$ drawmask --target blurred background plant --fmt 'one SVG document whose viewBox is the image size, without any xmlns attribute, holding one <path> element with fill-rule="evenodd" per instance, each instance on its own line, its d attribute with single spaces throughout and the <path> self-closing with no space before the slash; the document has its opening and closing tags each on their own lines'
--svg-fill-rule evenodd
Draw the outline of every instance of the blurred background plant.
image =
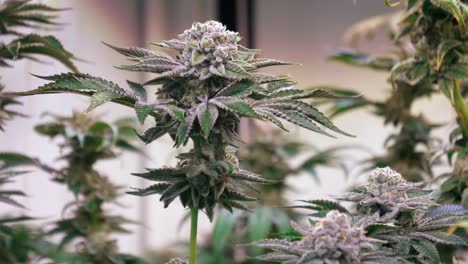
<svg viewBox="0 0 468 264">
<path fill-rule="evenodd" d="M 443 179 L 447 180 L 442 185 L 443 199 L 448 202 L 461 202 L 466 181 L 464 165 L 464 135 L 466 103 L 463 96 L 465 95 L 463 82 L 466 78 L 465 45 L 465 22 L 463 17 L 468 16 L 466 3 L 457 0 L 441 1 L 411 0 L 402 2 L 402 8 L 394 14 L 375 17 L 362 21 L 351 28 L 346 35 L 348 42 L 355 46 L 361 38 L 374 35 L 379 29 L 385 28 L 394 44 L 388 53 L 376 56 L 359 51 L 340 51 L 330 57 L 331 60 L 359 67 L 365 67 L 376 70 L 389 71 L 389 82 L 392 87 L 389 97 L 381 102 L 362 97 L 342 99 L 332 103 L 331 111 L 334 116 L 362 107 L 372 107 L 374 113 L 384 118 L 386 124 L 390 123 L 400 129 L 398 133 L 390 135 L 386 141 L 387 153 L 383 156 L 370 159 L 368 168 L 388 165 L 402 172 L 408 180 L 438 182 Z M 414 113 L 414 102 L 438 93 L 446 95 L 457 113 L 457 126 L 450 135 L 450 145 L 444 144 L 444 140 L 432 137 L 431 131 L 443 125 L 430 123 L 422 114 Z M 448 161 L 454 165 L 453 171 L 434 177 L 433 168 L 441 159 L 442 154 L 447 154 Z M 340 94 L 358 95 L 351 90 L 336 89 Z"/>
<path fill-rule="evenodd" d="M 468 219 L 467 209 L 460 205 L 438 205 L 432 191 L 420 188 L 417 184 L 406 181 L 401 174 L 387 167 L 374 169 L 367 177 L 367 182 L 358 186 L 349 192 L 336 196 L 336 200 L 350 202 L 352 206 L 348 209 L 336 202 L 328 200 L 316 200 L 304 201 L 303 205 L 293 207 L 307 209 L 313 212 L 309 221 L 312 227 L 306 228 L 292 222 L 295 232 L 286 239 L 273 239 L 260 241 L 252 244 L 262 248 L 270 249 L 274 251 L 258 258 L 268 262 L 292 263 L 301 263 L 301 261 L 321 261 L 326 260 L 332 263 L 448 263 L 455 261 L 449 249 L 437 250 L 437 245 L 447 246 L 452 249 L 459 247 L 467 247 L 466 232 L 461 232 L 461 236 L 449 232 L 448 228 L 459 222 Z"/>
<path fill-rule="evenodd" d="M 131 151 L 140 152 L 132 142 L 137 137 L 133 130 L 137 120 L 127 118 L 118 120 L 112 123 L 106 123 L 82 113 L 75 113 L 72 117 L 67 117 L 52 115 L 53 121 L 36 126 L 36 131 L 40 134 L 60 140 L 59 146 L 64 154 L 58 160 L 64 160 L 66 164 L 63 168 L 53 170 L 54 181 L 66 185 L 75 196 L 75 200 L 67 204 L 63 210 L 64 218 L 58 221 L 47 234 L 52 236 L 57 234 L 62 236 L 59 248 L 67 248 L 70 244 L 75 246 L 73 258 L 64 260 L 61 255 L 59 260 L 68 263 L 75 261 L 82 263 L 144 263 L 143 261 L 128 255 L 119 254 L 116 242 L 112 237 L 114 233 L 127 232 L 123 225 L 131 221 L 119 215 L 109 214 L 105 209 L 111 204 L 118 204 L 117 199 L 121 192 L 120 188 L 112 183 L 110 179 L 94 169 L 96 163 L 102 160 L 118 157 L 118 151 Z M 56 260 L 54 252 L 49 258 Z"/>
<path fill-rule="evenodd" d="M 146 263 L 142 260 L 126 254 L 119 254 L 115 241 L 110 237 L 117 232 L 126 232 L 123 224 L 132 222 L 118 215 L 107 214 L 105 207 L 110 204 L 117 203 L 120 188 L 114 185 L 107 177 L 102 175 L 94 169 L 95 163 L 104 159 L 116 158 L 120 154 L 116 151 L 135 151 L 141 153 L 131 142 L 137 137 L 134 131 L 135 120 L 127 118 L 118 120 L 114 123 L 106 123 L 76 112 L 72 117 L 52 116 L 55 120 L 36 127 L 36 131 L 41 134 L 53 138 L 59 138 L 63 141 L 59 145 L 64 154 L 58 159 L 67 162 L 64 168 L 57 169 L 43 164 L 38 160 L 16 153 L 0 153 L 0 185 L 11 182 L 12 177 L 26 173 L 22 168 L 39 168 L 54 176 L 53 180 L 66 185 L 75 196 L 75 200 L 65 205 L 63 213 L 69 215 L 58 221 L 50 231 L 47 227 L 37 228 L 22 223 L 34 219 L 28 216 L 3 216 L 0 221 L 0 259 L 7 263 L 30 263 L 34 260 L 43 259 L 63 263 Z M 13 206 L 24 207 L 13 198 L 26 195 L 23 191 L 16 190 L 2 189 L 0 191 L 0 201 Z M 50 241 L 55 241 L 56 235 L 61 235 L 60 243 L 56 244 Z M 74 245 L 74 250 L 70 249 L 69 245 Z"/>
<path fill-rule="evenodd" d="M 258 8 L 253 12 L 258 20 L 259 24 L 254 24 L 258 30 L 256 38 L 259 42 L 258 46 L 265 50 L 265 54 L 273 54 L 280 57 L 282 55 L 286 58 L 296 61 L 306 62 L 310 65 L 304 65 L 304 67 L 293 74 L 301 76 L 302 71 L 302 79 L 304 79 L 308 82 L 314 82 L 319 81 L 324 82 L 328 82 L 327 78 L 329 79 L 338 73 L 343 73 L 341 70 L 340 65 L 333 66 L 325 65 L 319 62 L 321 59 L 320 54 L 324 54 L 319 50 L 324 46 L 328 46 L 334 39 L 336 35 L 336 29 L 340 30 L 344 25 L 348 25 L 350 21 L 354 21 L 350 17 L 356 18 L 366 13 L 364 12 L 360 14 L 361 10 L 371 10 L 375 13 L 381 9 L 376 9 L 376 5 L 369 1 L 366 5 L 365 0 L 356 2 L 357 12 L 349 12 L 350 8 L 342 8 L 347 10 L 346 13 L 340 11 L 339 8 L 329 8 L 336 4 L 317 1 L 313 1 L 306 5 L 304 1 L 297 1 L 297 5 L 284 8 L 284 5 L 278 4 L 282 1 L 272 1 L 268 0 L 268 2 L 259 0 L 255 3 L 261 8 Z M 365 165 L 365 169 L 371 169 L 372 166 L 379 164 L 386 165 L 390 164 L 402 171 L 407 171 L 402 175 L 409 180 L 418 181 L 422 179 L 431 181 L 431 183 L 437 183 L 441 178 L 434 177 L 440 174 L 438 170 L 433 170 L 432 162 L 433 158 L 426 154 L 433 154 L 430 150 L 438 146 L 443 146 L 434 157 L 436 157 L 440 154 L 445 154 L 448 149 L 453 155 L 452 159 L 456 160 L 457 154 L 455 153 L 460 151 L 459 147 L 440 145 L 441 141 L 433 137 L 433 130 L 434 130 L 442 125 L 440 121 L 437 123 L 432 123 L 432 115 L 440 109 L 445 109 L 439 105 L 430 109 L 424 109 L 431 114 L 425 113 L 423 116 L 413 110 L 418 107 L 417 102 L 424 101 L 428 96 L 422 94 L 433 94 L 431 95 L 443 94 L 432 91 L 426 87 L 417 88 L 419 85 L 409 85 L 404 81 L 400 84 L 396 85 L 395 90 L 400 90 L 396 92 L 392 91 L 386 100 L 376 100 L 372 99 L 372 91 L 369 89 L 374 89 L 375 80 L 370 77 L 372 75 L 365 75 L 361 72 L 362 76 L 358 74 L 354 76 L 354 80 L 361 82 L 364 80 L 360 89 L 368 89 L 370 94 L 360 98 L 349 98 L 342 102 L 346 102 L 362 100 L 360 103 L 364 104 L 373 109 L 375 113 L 378 113 L 378 116 L 390 120 L 386 123 L 391 124 L 397 123 L 396 125 L 388 126 L 400 130 L 390 137 L 388 145 L 389 149 L 384 155 L 380 155 L 374 159 L 372 159 Z M 99 46 L 96 49 L 96 45 L 91 45 L 87 48 L 85 48 L 81 40 L 86 36 L 87 42 L 92 42 L 94 43 L 105 38 L 114 43 L 120 43 L 129 42 L 135 45 L 141 46 L 146 42 L 156 39 L 164 39 L 169 36 L 173 36 L 176 32 L 190 24 L 187 20 L 200 20 L 200 18 L 193 17 L 195 12 L 191 14 L 192 17 L 184 15 L 184 22 L 178 22 L 183 20 L 181 17 L 177 16 L 178 13 L 182 13 L 182 7 L 186 7 L 191 8 L 191 5 L 186 2 L 181 5 L 182 1 L 171 1 L 170 8 L 168 9 L 160 8 L 163 1 L 134 1 L 139 3 L 137 4 L 130 4 L 117 8 L 115 2 L 106 4 L 86 4 L 85 1 L 80 1 L 79 4 L 74 5 L 74 7 L 82 4 L 81 8 L 88 5 L 88 9 L 84 9 L 85 11 L 98 10 L 100 12 L 98 16 L 89 16 L 90 12 L 82 12 L 84 15 L 71 16 L 67 16 L 67 18 L 73 17 L 79 21 L 85 16 L 96 21 L 93 21 L 92 26 L 87 26 L 81 23 L 75 23 L 80 25 L 76 27 L 78 32 L 84 34 L 69 34 L 72 35 L 80 35 L 77 41 L 73 40 L 72 43 L 80 43 L 79 46 L 83 46 L 82 50 L 85 52 L 91 50 L 99 50 Z M 159 229 L 155 229 L 156 235 L 151 235 L 146 229 L 142 232 L 140 231 L 136 237 L 137 243 L 132 239 L 124 239 L 120 240 L 121 244 L 123 240 L 123 244 L 127 246 L 122 249 L 136 252 L 142 248 L 148 245 L 154 245 L 155 241 L 160 241 L 156 243 L 164 243 L 174 236 L 174 232 L 170 231 L 169 228 Z M 361 122 L 366 119 L 361 119 L 362 115 L 358 114 L 351 116 L 342 116 L 336 122 L 345 122 L 346 127 L 351 127 L 351 130 L 355 131 L 359 131 L 358 135 L 369 135 L 369 139 L 365 136 L 366 145 L 370 146 L 371 144 L 378 145 L 381 144 L 374 144 L 376 140 L 380 140 L 379 136 L 374 136 L 377 134 L 383 137 L 384 133 L 375 133 L 376 132 L 383 132 L 381 126 L 373 126 L 367 124 L 371 122 Z M 146 200 L 143 199 L 137 204 L 147 209 L 139 208 L 131 212 L 132 215 L 137 215 L 146 221 L 151 222 L 152 227 L 160 225 L 160 221 L 164 222 L 166 218 L 160 213 L 150 213 L 149 207 L 157 211 L 163 209 L 155 206 L 151 207 L 146 204 Z M 400 61 L 400 58 L 406 58 L 407 55 L 400 55 L 400 53 L 405 53 L 398 50 L 395 52 L 390 52 L 386 55 L 391 59 L 387 60 L 374 60 L 372 66 L 368 66 L 374 69 L 391 69 L 396 63 L 396 61 Z M 463 192 L 466 182 L 462 177 L 461 179 L 447 182 L 443 188 L 450 191 L 449 200 L 452 200 L 455 196 L 457 200 Z M 271 12 L 281 6 L 283 6 L 284 15 L 293 13 L 297 13 L 295 15 L 290 17 L 292 19 L 288 22 L 295 25 L 294 30 L 288 27 L 288 24 L 281 21 L 281 23 L 275 22 L 274 19 L 266 19 L 269 18 L 276 18 L 276 16 L 272 16 L 270 12 Z M 368 25 L 373 23 L 375 31 L 370 34 L 375 33 L 379 29 L 380 25 L 387 25 L 390 30 L 394 28 L 397 23 L 393 23 L 390 15 L 385 15 L 381 17 L 376 17 L 372 23 L 364 23 L 360 25 L 362 29 L 364 24 Z M 299 19 L 300 20 L 308 21 L 309 17 L 314 17 L 314 19 L 320 19 L 321 23 L 316 23 L 319 24 L 326 23 L 330 27 L 320 27 L 321 29 L 326 28 L 323 32 L 327 31 L 327 34 L 320 34 L 321 38 L 316 38 L 316 34 L 323 31 L 317 31 L 317 26 L 310 24 L 306 28 L 298 23 L 294 23 Z M 275 41 L 279 34 L 293 40 L 298 39 L 302 40 L 291 44 L 293 48 L 289 49 L 286 53 L 284 48 L 280 42 Z M 346 86 L 349 84 L 352 86 L 353 73 L 359 72 L 358 70 L 351 69 L 345 72 L 350 73 L 349 75 L 343 74 L 343 77 L 336 81 Z M 336 188 L 336 191 L 342 191 L 338 188 L 343 188 L 343 184 L 335 184 L 335 182 L 330 183 L 329 179 L 325 179 L 326 185 L 323 189 L 324 194 L 331 189 Z M 299 188 L 297 193 L 294 192 L 290 195 L 299 195 L 306 189 L 314 195 L 321 192 L 319 191 L 309 191 L 312 190 L 317 190 L 317 187 L 304 184 L 305 189 Z M 359 56 L 362 55 L 362 61 L 356 64 L 362 63 L 364 65 L 369 63 L 369 58 L 372 59 L 382 58 L 382 56 L 374 56 L 363 54 L 358 54 L 356 61 L 359 61 Z M 139 29 L 146 28 L 141 26 L 148 23 L 153 26 L 147 28 L 152 34 L 158 33 L 156 35 L 141 37 L 135 37 L 140 36 L 144 30 Z M 139 11 L 138 16 L 147 13 L 145 16 L 139 17 L 138 23 L 134 23 L 136 19 L 132 16 L 137 12 L 132 12 L 132 8 L 138 5 L 138 10 L 145 10 L 144 12 Z M 434 8 L 426 1 L 424 4 L 423 8 L 428 8 L 423 10 L 424 14 L 432 13 Z M 27 149 L 26 145 L 32 145 L 36 146 L 36 140 L 33 144 L 26 138 L 20 140 L 28 143 L 18 144 L 19 148 Z M 334 15 L 339 16 L 339 19 L 334 18 L 333 21 L 327 20 L 326 16 L 327 16 L 326 12 L 332 9 Z M 157 10 L 163 13 L 172 14 L 167 16 L 154 16 L 152 12 L 156 10 L 151 8 L 158 7 Z M 463 137 L 456 133 L 453 134 L 453 142 L 463 142 Z M 160 145 L 156 144 L 152 146 L 157 151 L 152 151 L 159 156 L 162 152 L 166 152 L 161 149 L 159 149 Z M 11 80 L 10 76 L 7 72 L 5 80 L 8 83 L 18 84 L 18 80 Z M 43 102 L 50 98 L 40 100 L 39 104 L 43 105 L 52 106 L 50 103 L 54 97 L 50 96 L 51 101 Z M 406 43 L 403 45 L 405 50 L 408 47 L 408 58 L 412 53 L 411 44 Z M 124 10 L 125 15 L 120 15 L 118 20 L 116 18 L 110 15 L 114 15 L 120 10 Z M 59 110 L 62 112 L 67 104 L 66 99 L 56 105 L 63 107 Z M 114 76 L 116 81 L 129 78 L 120 73 L 118 76 Z M 18 88 L 20 86 L 31 87 L 31 83 L 35 82 L 37 81 L 31 81 L 33 82 L 19 83 Z M 100 52 L 99 57 L 101 61 L 105 61 L 106 55 L 104 52 Z M 451 7 L 456 7 L 459 9 L 452 9 L 455 15 L 460 8 L 464 6 L 456 4 Z M 466 95 L 465 88 L 465 84 L 461 82 L 461 91 L 462 95 Z M 403 4 L 410 3 L 415 3 L 418 1 L 402 1 L 400 7 L 407 7 Z M 25 67 L 25 72 L 38 72 L 37 69 L 32 69 L 29 67 Z M 317 142 L 320 146 L 324 145 L 326 146 L 328 142 L 324 139 Z M 169 209 L 164 211 L 164 212 L 169 214 L 171 220 L 178 215 L 174 216 Z M 117 29 L 115 36 L 119 36 L 115 39 L 112 39 L 112 28 Z M 42 110 L 38 111 L 39 107 L 30 107 L 32 108 L 25 111 L 32 111 L 42 112 Z M 100 23 L 105 26 L 103 32 L 98 33 Z M 314 5 L 319 6 L 321 11 L 315 14 L 312 9 L 318 9 Z M 138 81 L 143 81 L 147 76 L 143 76 L 139 75 Z M 349 43 L 353 44 L 359 41 L 360 37 L 358 37 Z M 402 76 L 398 76 L 394 79 L 396 83 L 401 82 L 400 77 Z M 177 255 L 181 256 L 188 255 L 175 250 Z M 161 18 L 156 24 L 153 20 L 150 20 L 156 17 Z M 133 186 L 142 187 L 138 183 L 132 182 Z M 90 66 L 92 72 L 101 72 Z M 442 177 L 451 177 L 452 173 L 451 172 Z M 28 183 L 21 187 L 25 187 L 24 190 L 28 190 Z M 350 41 L 352 38 L 352 34 L 346 36 Z M 463 163 L 459 163 L 458 168 L 463 168 Z M 450 19 L 445 15 L 451 13 L 449 12 L 439 17 L 445 16 L 449 21 Z M 88 36 L 100 35 L 96 39 Z M 403 121 L 398 118 L 401 116 L 406 116 Z M 139 210 L 146 212 L 140 214 L 135 212 Z M 148 9 L 143 4 L 144 2 L 148 2 Z M 170 164 L 161 162 L 157 165 L 165 165 Z M 33 99 L 27 99 L 28 104 L 29 103 L 35 100 Z M 411 16 L 407 21 L 411 21 L 415 18 Z M 367 31 L 358 36 L 364 35 L 368 36 Z M 8 88 L 17 89 L 9 84 Z M 320 12 L 326 14 L 326 15 L 320 17 Z M 462 174 L 463 170 L 458 170 L 458 174 Z M 186 245 L 182 242 L 174 245 Z M 40 206 L 40 208 L 50 208 L 47 206 Z M 446 111 L 438 111 L 441 113 L 447 114 Z M 143 162 L 138 165 L 144 168 Z M 168 226 L 176 226 L 172 223 L 169 223 Z M 351 13 L 346 21 L 347 13 Z M 59 100 L 66 97 L 58 96 Z M 459 49 L 455 52 L 462 52 L 462 49 Z M 209 223 L 204 223 L 206 229 Z M 304 14 L 297 12 L 304 10 Z M 85 34 L 85 31 L 92 32 L 92 33 Z M 240 249 L 239 252 L 245 251 L 245 249 Z M 246 217 L 234 215 L 239 218 Z M 303 138 L 306 134 L 299 135 Z M 291 184 L 297 183 L 297 178 L 296 182 L 292 181 Z M 284 186 L 284 189 L 287 190 L 288 186 Z M 274 28 L 274 34 L 272 32 L 271 28 Z M 43 73 L 40 74 L 50 74 L 50 72 Z M 10 101 L 11 95 L 7 95 Z M 16 130 L 19 134 L 22 130 Z M 118 165 L 114 169 L 119 170 Z M 133 209 L 138 207 L 131 205 Z M 224 229 L 220 231 L 215 231 L 223 233 Z M 157 162 L 161 161 L 158 156 Z M 435 134 L 441 131 L 438 129 Z M 144 7 L 140 8 L 140 3 Z M 138 42 L 133 41 L 138 38 Z M 344 24 L 341 26 L 339 21 Z M 71 215 L 72 210 L 68 211 Z M 206 20 L 206 18 L 202 18 L 201 20 Z M 300 34 L 294 32 L 296 31 L 300 32 Z M 256 46 L 247 46 L 251 48 Z M 413 73 L 407 75 L 413 76 Z M 351 91 L 342 91 L 345 93 Z M 444 159 L 435 159 L 439 161 Z M 278 235 L 277 232 L 272 235 Z M 107 73 L 104 71 L 103 76 Z M 112 24 L 108 22 L 112 20 Z M 173 22 L 177 20 L 177 24 Z M 326 21 L 331 21 L 328 23 L 324 22 Z M 381 72 L 380 76 L 384 76 Z M 428 86 L 432 86 L 429 82 Z M 376 89 L 377 93 L 380 89 Z M 413 100 L 413 98 L 417 98 L 417 100 Z M 0 123 L 2 118 L 0 115 Z M 167 137 L 167 141 L 169 141 L 169 137 Z M 7 142 L 7 146 L 11 142 Z M 38 197 L 36 193 L 34 197 Z M 263 200 L 259 202 L 265 203 Z M 125 244 L 133 244 L 130 246 Z M 94 30 L 89 30 L 90 27 Z M 223 217 L 223 212 L 220 213 Z M 316 15 L 311 16 L 312 13 Z M 380 71 L 385 73 L 387 71 Z M 431 1 L 435 3 L 437 1 Z M 311 9 L 307 9 L 309 6 Z M 152 10 L 147 12 L 146 10 Z M 135 30 L 137 27 L 139 30 Z M 407 39 L 406 37 L 401 39 Z M 314 52 L 308 52 L 312 50 Z M 345 52 L 339 52 L 344 54 Z M 9 62 L 11 60 L 5 60 Z M 418 75 L 415 72 L 414 75 Z M 243 225 L 247 225 L 244 222 Z M 104 3 L 104 1 L 99 3 Z M 383 0 L 381 4 L 383 5 Z M 133 32 L 128 32 L 133 30 Z M 403 89 L 398 89 L 400 87 Z"/>
<path fill-rule="evenodd" d="M 35 239 L 37 231 L 21 223 L 30 220 L 34 218 L 24 215 L 17 216 L 5 215 L 0 216 L 0 261 L 3 263 L 26 263 L 32 260 L 31 254 L 35 249 Z M 7 205 L 23 208 L 25 207 L 15 199 L 27 195 L 21 190 L 11 189 L 7 187 L 8 183 L 13 183 L 13 178 L 20 175 L 27 173 L 26 171 L 16 168 L 25 165 L 34 164 L 33 160 L 23 155 L 12 153 L 0 153 L 0 202 Z"/>
<path fill-rule="evenodd" d="M 77 72 L 78 70 L 72 61 L 76 59 L 74 55 L 66 50 L 58 39 L 52 35 L 40 35 L 32 33 L 25 33 L 33 29 L 56 30 L 61 28 L 62 25 L 56 21 L 59 12 L 67 10 L 55 8 L 45 4 L 33 2 L 29 0 L 8 0 L 0 2 L 0 35 L 3 39 L 0 42 L 0 67 L 12 67 L 11 63 L 22 59 L 26 59 L 41 62 L 36 56 L 39 55 L 49 57 L 55 60 L 59 61 L 72 71 Z M 11 42 L 3 42 L 9 38 Z M 0 83 L 0 90 L 3 87 Z"/>
<path fill-rule="evenodd" d="M 57 12 L 64 11 L 44 4 L 34 3 L 28 0 L 9 0 L 0 2 L 0 60 L 0 67 L 13 67 L 12 62 L 24 59 L 41 62 L 36 55 L 46 56 L 61 62 L 72 71 L 78 71 L 73 62 L 74 55 L 66 51 L 58 39 L 51 35 L 42 36 L 35 34 L 24 33 L 36 29 L 57 29 L 60 25 L 55 21 Z M 44 230 L 24 223 L 35 218 L 25 215 L 15 216 L 3 214 L 0 218 L 0 263 L 30 263 L 37 260 L 42 253 L 55 250 L 56 246 L 46 240 Z M 24 167 L 35 166 L 46 168 L 36 160 L 20 153 L 0 153 L 0 202 L 25 209 L 14 197 L 26 197 L 25 193 L 20 190 L 3 189 L 6 184 L 13 183 L 13 178 L 27 173 Z M 10 109 L 9 107 L 22 104 L 10 95 L 6 94 L 4 85 L 0 82 L 0 131 L 4 131 L 4 126 L 7 121 L 19 116 L 26 117 L 21 112 Z M 60 253 L 65 257 L 65 253 Z"/>
<path fill-rule="evenodd" d="M 43 62 L 36 57 L 39 56 L 45 56 L 61 62 L 72 71 L 76 72 L 78 71 L 72 60 L 76 59 L 74 55 L 66 50 L 57 38 L 52 35 L 43 36 L 31 33 L 25 33 L 32 29 L 57 30 L 61 25 L 56 20 L 58 13 L 67 9 L 59 9 L 43 4 L 33 2 L 29 0 L 7 0 L 0 2 L 0 67 L 13 67 L 12 63 L 24 59 L 31 60 L 37 62 Z M 2 130 L 6 121 L 16 116 L 20 116 L 23 114 L 6 108 L 9 106 L 21 104 L 10 95 L 6 94 L 4 85 L 0 82 L 0 130 Z M 8 39 L 12 40 L 7 43 L 4 41 Z"/>
</svg>

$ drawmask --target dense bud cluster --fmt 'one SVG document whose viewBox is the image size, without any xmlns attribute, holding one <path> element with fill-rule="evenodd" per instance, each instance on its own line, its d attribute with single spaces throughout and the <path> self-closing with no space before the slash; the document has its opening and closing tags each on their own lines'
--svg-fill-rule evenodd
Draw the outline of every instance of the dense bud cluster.
<svg viewBox="0 0 468 264">
<path fill-rule="evenodd" d="M 187 30 L 182 34 L 178 36 L 185 44 L 180 56 L 178 57 L 185 66 L 189 69 L 186 74 L 190 74 L 202 80 L 204 80 L 214 75 L 225 76 L 225 64 L 234 60 L 238 50 L 238 43 L 240 40 L 238 33 L 227 30 L 222 24 L 216 21 L 209 21 L 205 23 L 194 23 L 191 28 Z"/>
<path fill-rule="evenodd" d="M 335 211 L 330 211 L 325 217 L 321 219 L 314 225 L 307 229 L 294 225 L 293 228 L 303 236 L 302 240 L 291 242 L 284 240 L 266 240 L 255 243 L 257 246 L 274 250 L 275 252 L 259 257 L 265 261 L 269 261 L 285 263 L 315 263 L 320 260 L 320 263 L 365 263 L 364 257 L 366 252 L 369 252 L 373 247 L 371 243 L 372 240 L 366 237 L 362 228 L 351 225 L 351 218 L 346 214 Z"/>
<path fill-rule="evenodd" d="M 303 251 L 303 255 L 310 255 L 310 252 L 316 252 L 315 255 L 319 258 L 329 262 L 333 262 L 333 260 L 339 260 L 344 262 L 342 263 L 359 263 L 359 259 L 361 251 L 368 248 L 371 248 L 369 241 L 364 235 L 362 228 L 352 226 L 349 217 L 345 214 L 336 211 L 332 211 L 327 214 L 325 218 L 321 219 L 310 229 L 302 229 L 302 234 L 304 235 L 304 239 L 296 244 L 299 250 Z"/>
<path fill-rule="evenodd" d="M 339 200 L 356 202 L 358 210 L 368 212 L 377 213 L 384 220 L 394 219 L 400 212 L 410 210 L 423 210 L 435 205 L 431 200 L 430 194 L 425 192 L 419 188 L 416 184 L 408 182 L 398 173 L 389 168 L 378 168 L 372 171 L 369 176 L 366 184 L 356 187 L 357 192 L 349 192 L 337 197 Z"/>
</svg>

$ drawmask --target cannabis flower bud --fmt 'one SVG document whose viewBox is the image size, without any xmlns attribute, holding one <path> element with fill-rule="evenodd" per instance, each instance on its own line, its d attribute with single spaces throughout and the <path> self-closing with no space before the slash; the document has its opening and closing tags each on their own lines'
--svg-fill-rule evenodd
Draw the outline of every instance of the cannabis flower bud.
<svg viewBox="0 0 468 264">
<path fill-rule="evenodd" d="M 339 200 L 356 202 L 358 211 L 369 213 L 376 213 L 381 220 L 390 220 L 396 218 L 398 214 L 403 211 L 424 210 L 437 204 L 431 201 L 430 193 L 419 188 L 416 184 L 408 182 L 397 172 L 388 167 L 384 168 L 377 168 L 373 170 L 369 176 L 366 184 L 356 187 L 354 191 L 337 196 Z"/>
<path fill-rule="evenodd" d="M 209 21 L 205 23 L 194 23 L 191 28 L 187 30 L 182 34 L 178 36 L 185 44 L 180 56 L 178 57 L 184 66 L 188 68 L 187 74 L 196 76 L 202 81 L 214 75 L 225 76 L 225 65 L 234 60 L 238 50 L 238 43 L 240 40 L 238 33 L 227 30 L 221 23 L 214 21 Z"/>
<path fill-rule="evenodd" d="M 273 250 L 275 252 L 264 255 L 258 258 L 264 261 L 274 261 L 284 263 L 316 263 L 312 261 L 323 261 L 319 263 L 362 263 L 364 260 L 365 253 L 372 249 L 371 239 L 366 237 L 362 228 L 352 226 L 350 216 L 336 211 L 330 211 L 325 217 L 321 219 L 314 225 L 308 229 L 300 227 L 294 224 L 292 227 L 304 237 L 299 241 L 277 240 L 273 239 L 256 242 L 253 244 L 259 247 Z"/>
</svg>

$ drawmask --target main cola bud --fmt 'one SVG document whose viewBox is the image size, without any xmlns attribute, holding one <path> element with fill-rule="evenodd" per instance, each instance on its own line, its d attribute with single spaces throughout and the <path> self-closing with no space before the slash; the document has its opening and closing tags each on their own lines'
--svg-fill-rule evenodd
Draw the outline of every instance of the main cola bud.
<svg viewBox="0 0 468 264">
<path fill-rule="evenodd" d="M 421 189 L 415 184 L 407 181 L 397 172 L 388 167 L 384 168 L 377 168 L 372 171 L 368 177 L 366 184 L 356 187 L 356 191 L 346 193 L 336 197 L 340 200 L 356 202 L 358 210 L 369 213 L 375 213 L 384 220 L 389 220 L 397 217 L 400 212 L 404 211 L 423 210 L 435 205 L 432 201 L 429 193 Z"/>
<path fill-rule="evenodd" d="M 309 228 L 303 228 L 293 224 L 294 229 L 304 237 L 300 241 L 274 240 L 266 240 L 255 243 L 257 246 L 271 249 L 276 252 L 264 255 L 260 257 L 261 260 L 285 263 L 317 263 L 313 261 L 323 261 L 318 263 L 362 263 L 364 254 L 362 253 L 369 252 L 372 248 L 371 239 L 366 237 L 362 228 L 358 227 L 352 225 L 350 217 L 337 211 L 331 211 L 314 225 Z"/>
<path fill-rule="evenodd" d="M 212 76 L 226 76 L 226 65 L 235 60 L 238 52 L 238 43 L 240 40 L 238 33 L 227 30 L 221 23 L 214 21 L 210 21 L 203 23 L 196 23 L 189 29 L 179 36 L 180 40 L 185 44 L 179 57 L 180 61 L 189 69 L 184 75 L 193 75 L 201 80 L 205 80 Z"/>
</svg>

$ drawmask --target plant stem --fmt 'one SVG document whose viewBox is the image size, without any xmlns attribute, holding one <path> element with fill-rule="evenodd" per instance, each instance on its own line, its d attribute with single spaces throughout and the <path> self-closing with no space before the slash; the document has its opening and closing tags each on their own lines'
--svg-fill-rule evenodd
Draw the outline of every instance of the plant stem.
<svg viewBox="0 0 468 264">
<path fill-rule="evenodd" d="M 196 264 L 197 236 L 198 215 L 198 209 L 198 207 L 191 208 L 191 226 L 190 243 L 190 247 L 189 264 Z"/>
<path fill-rule="evenodd" d="M 461 82 L 457 80 L 455 83 L 454 95 L 454 105 L 455 109 L 459 116 L 459 122 L 460 122 L 463 129 L 464 135 L 467 136 L 468 134 L 468 107 L 461 94 Z"/>
</svg>

